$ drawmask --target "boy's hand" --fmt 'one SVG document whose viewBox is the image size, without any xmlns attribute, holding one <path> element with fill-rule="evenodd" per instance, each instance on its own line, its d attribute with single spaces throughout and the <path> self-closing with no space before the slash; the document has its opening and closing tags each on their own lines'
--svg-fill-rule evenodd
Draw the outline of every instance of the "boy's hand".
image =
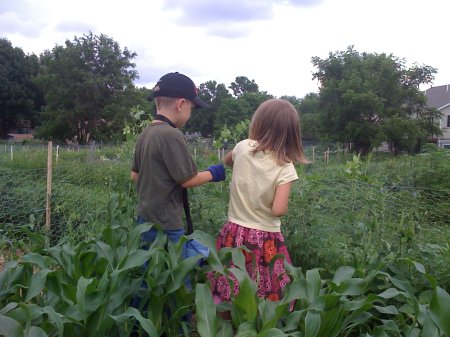
<svg viewBox="0 0 450 337">
<path fill-rule="evenodd" d="M 211 182 L 219 182 L 225 180 L 226 174 L 225 175 L 225 170 L 223 164 L 216 164 L 215 165 L 211 165 L 206 169 L 212 174 L 213 180 L 212 178 Z"/>
</svg>

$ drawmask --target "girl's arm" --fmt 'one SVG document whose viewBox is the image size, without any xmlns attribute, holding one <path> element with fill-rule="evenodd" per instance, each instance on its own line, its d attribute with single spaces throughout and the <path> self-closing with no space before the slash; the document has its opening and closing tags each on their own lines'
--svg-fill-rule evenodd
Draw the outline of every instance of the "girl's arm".
<svg viewBox="0 0 450 337">
<path fill-rule="evenodd" d="M 223 158 L 223 163 L 228 166 L 231 167 L 233 167 L 233 162 L 232 155 L 232 151 L 231 151 L 226 154 L 224 160 Z"/>
<path fill-rule="evenodd" d="M 275 217 L 279 217 L 287 213 L 289 197 L 291 189 L 293 183 L 292 181 L 287 183 L 280 185 L 276 188 L 275 196 L 273 201 L 272 210 L 272 215 Z"/>
<path fill-rule="evenodd" d="M 139 175 L 139 173 L 134 171 L 131 171 L 131 180 L 135 183 L 137 182 Z"/>
</svg>

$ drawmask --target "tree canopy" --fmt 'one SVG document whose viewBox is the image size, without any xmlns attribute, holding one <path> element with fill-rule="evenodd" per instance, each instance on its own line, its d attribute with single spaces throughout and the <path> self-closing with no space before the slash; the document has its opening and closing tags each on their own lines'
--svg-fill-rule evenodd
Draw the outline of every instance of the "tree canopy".
<svg viewBox="0 0 450 337">
<path fill-rule="evenodd" d="M 359 53 L 351 47 L 344 51 L 330 53 L 328 58 L 312 57 L 312 63 L 318 69 L 312 76 L 320 81 L 318 117 L 314 119 L 317 124 L 312 128 L 322 138 L 340 142 L 353 144 L 356 150 L 364 153 L 386 141 L 393 150 L 411 150 L 417 142 L 432 134 L 436 134 L 440 132 L 432 120 L 438 116 L 436 111 L 427 107 L 425 97 L 418 87 L 422 84 L 429 84 L 433 79 L 437 69 L 427 66 L 421 66 L 415 65 L 410 68 L 405 68 L 405 61 L 391 55 L 371 53 Z"/>
<path fill-rule="evenodd" d="M 136 65 L 130 61 L 137 55 L 126 48 L 122 50 L 118 44 L 111 38 L 103 34 L 99 36 L 89 33 L 79 38 L 75 37 L 73 41 L 66 40 L 65 46 L 57 46 L 41 55 L 41 71 L 37 81 L 45 93 L 46 105 L 42 115 L 42 125 L 38 130 L 37 135 L 41 137 L 60 140 L 74 139 L 81 143 L 87 143 L 91 138 L 100 139 L 106 137 L 105 130 L 109 133 L 119 132 L 120 128 L 114 122 L 122 111 L 122 117 L 136 102 L 131 102 L 127 95 L 135 90 L 133 80 L 137 78 Z"/>
<path fill-rule="evenodd" d="M 137 55 L 126 48 L 122 49 L 113 39 L 105 35 L 95 35 L 90 32 L 44 52 L 39 58 L 34 55 L 25 55 L 21 48 L 13 47 L 8 40 L 0 38 L 0 138 L 4 138 L 8 130 L 23 120 L 28 120 L 37 127 L 36 138 L 87 143 L 91 140 L 124 140 L 123 129 L 133 109 L 144 112 L 143 116 L 152 114 L 155 110 L 154 105 L 146 99 L 152 93 L 148 88 L 135 88 L 134 81 L 138 76 L 133 60 Z M 391 55 L 371 53 L 359 53 L 351 46 L 343 51 L 330 52 L 327 58 L 312 57 L 312 62 L 316 69 L 312 78 L 320 81 L 319 93 L 310 93 L 301 98 L 293 96 L 280 96 L 292 103 L 300 113 L 303 137 L 311 139 L 350 144 L 356 151 L 366 153 L 386 141 L 392 151 L 412 151 L 431 135 L 440 135 L 441 131 L 435 122 L 441 116 L 437 110 L 427 107 L 425 95 L 420 91 L 420 86 L 433 81 L 437 69 L 424 65 L 417 65 L 407 68 L 406 61 Z M 254 80 L 240 75 L 229 86 L 212 80 L 199 85 L 199 96 L 210 105 L 209 109 L 195 110 L 183 131 L 199 132 L 204 136 L 217 136 L 224 127 L 231 128 L 249 119 L 260 104 L 273 96 L 266 92 L 259 91 L 259 86 Z"/>
<path fill-rule="evenodd" d="M 8 131 L 22 121 L 28 120 L 33 128 L 38 121 L 37 114 L 43 104 L 43 95 L 33 81 L 38 72 L 39 67 L 37 55 L 26 55 L 21 48 L 13 47 L 10 41 L 6 39 L 0 39 L 0 139 L 5 138 Z"/>
</svg>

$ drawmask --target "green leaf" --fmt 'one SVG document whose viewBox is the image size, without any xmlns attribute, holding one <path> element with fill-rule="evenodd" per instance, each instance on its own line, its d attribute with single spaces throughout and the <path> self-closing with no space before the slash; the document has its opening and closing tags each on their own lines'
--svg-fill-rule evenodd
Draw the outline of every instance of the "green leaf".
<svg viewBox="0 0 450 337">
<path fill-rule="evenodd" d="M 337 337 L 341 331 L 342 327 L 342 321 L 343 313 L 342 306 L 337 306 L 331 310 L 327 310 L 321 314 L 321 323 L 320 330 L 317 336 L 324 337 Z"/>
<path fill-rule="evenodd" d="M 142 328 L 149 336 L 150 337 L 158 337 L 159 335 L 152 321 L 143 317 L 137 309 L 129 307 L 124 313 L 114 316 L 110 315 L 111 318 L 115 321 L 121 323 L 128 321 L 131 317 L 134 317 L 140 324 Z"/>
<path fill-rule="evenodd" d="M 28 253 L 22 257 L 23 262 L 29 263 L 37 265 L 39 269 L 47 269 L 49 264 L 48 257 L 32 252 Z"/>
<path fill-rule="evenodd" d="M 374 308 L 378 310 L 381 313 L 387 314 L 398 315 L 399 313 L 396 307 L 392 305 L 387 306 L 383 307 L 374 305 Z"/>
<path fill-rule="evenodd" d="M 385 299 L 389 299 L 395 297 L 399 295 L 407 295 L 403 292 L 398 291 L 396 288 L 390 288 L 379 294 L 377 295 Z"/>
<path fill-rule="evenodd" d="M 107 259 L 108 262 L 111 269 L 114 269 L 114 252 L 111 246 L 110 246 L 104 242 L 100 241 L 99 241 L 95 243 L 99 249 L 99 255 L 102 256 Z"/>
<path fill-rule="evenodd" d="M 126 260 L 120 264 L 120 272 L 126 271 L 130 269 L 138 267 L 143 267 L 144 263 L 148 261 L 152 254 L 152 250 L 143 250 L 139 249 L 132 252 L 130 255 L 126 256 Z"/>
<path fill-rule="evenodd" d="M 38 272 L 34 273 L 31 279 L 30 284 L 25 301 L 26 302 L 28 302 L 33 298 L 41 293 L 45 285 L 48 273 L 53 272 L 49 269 L 45 269 L 43 270 L 39 270 Z"/>
<path fill-rule="evenodd" d="M 144 223 L 133 227 L 129 232 L 127 238 L 127 246 L 130 250 L 130 248 L 136 248 L 134 249 L 140 248 L 142 244 L 141 239 L 141 234 L 151 229 L 154 225 L 150 223 Z"/>
<path fill-rule="evenodd" d="M 189 273 L 194 270 L 196 266 L 198 261 L 202 258 L 200 254 L 183 260 L 177 265 L 173 271 L 172 276 L 172 281 L 173 281 L 166 291 L 166 295 L 171 293 L 179 289 L 185 285 L 186 279 Z"/>
<path fill-rule="evenodd" d="M 342 266 L 344 267 L 340 267 L 335 273 L 333 278 L 333 282 L 338 286 L 339 286 L 341 282 L 350 279 L 354 274 L 355 270 L 353 267 L 347 266 Z"/>
<path fill-rule="evenodd" d="M 268 330 L 258 334 L 257 337 L 284 337 L 293 336 L 290 334 L 286 334 L 282 331 L 280 329 L 274 328 L 272 328 Z"/>
<path fill-rule="evenodd" d="M 48 337 L 48 336 L 41 328 L 32 326 L 30 329 L 30 330 L 26 337 Z"/>
<path fill-rule="evenodd" d="M 389 335 L 387 335 L 384 331 L 383 327 L 377 326 L 374 329 L 373 333 L 373 337 L 389 337 Z"/>
<path fill-rule="evenodd" d="M 367 280 L 366 279 L 356 278 L 352 278 L 344 281 L 340 284 L 339 290 L 342 295 L 358 296 L 363 294 L 365 292 L 365 288 L 367 284 Z"/>
<path fill-rule="evenodd" d="M 246 321 L 249 322 L 256 322 L 258 305 L 257 305 L 256 284 L 250 277 L 246 271 L 241 270 L 237 268 L 230 268 L 230 270 L 236 277 L 239 283 L 239 292 L 232 300 L 232 315 L 233 323 L 238 325 Z"/>
<path fill-rule="evenodd" d="M 288 331 L 297 330 L 301 318 L 302 312 L 300 311 L 293 311 L 285 318 L 285 322 L 284 326 L 283 331 Z"/>
<path fill-rule="evenodd" d="M 412 261 L 413 264 L 416 270 L 423 274 L 426 274 L 426 270 L 424 266 L 420 263 L 415 261 Z"/>
<path fill-rule="evenodd" d="M 218 325 L 219 326 L 218 331 L 216 335 L 218 337 L 233 337 L 233 330 L 232 325 L 229 321 L 221 320 Z M 206 337 L 204 336 L 200 335 L 202 336 L 200 337 Z"/>
<path fill-rule="evenodd" d="M 439 337 L 441 336 L 438 330 L 438 328 L 431 317 L 429 316 L 428 315 L 425 319 L 422 330 L 422 332 L 421 336 L 426 337 Z"/>
<path fill-rule="evenodd" d="M 0 314 L 5 314 L 14 309 L 19 305 L 15 302 L 11 302 L 7 304 L 6 305 L 6 306 L 2 308 L 0 308 Z"/>
<path fill-rule="evenodd" d="M 315 337 L 317 336 L 320 329 L 321 321 L 320 313 L 315 311 L 308 311 L 305 318 L 305 337 Z"/>
<path fill-rule="evenodd" d="M 78 281 L 76 295 L 77 303 L 76 305 L 79 311 L 82 315 L 85 320 L 87 319 L 88 315 L 88 310 L 90 313 L 90 308 L 87 308 L 86 305 L 85 301 L 87 297 L 86 290 L 91 283 L 93 282 L 93 278 L 87 279 L 83 277 L 81 277 Z"/>
<path fill-rule="evenodd" d="M 434 295 L 430 303 L 429 308 L 430 314 L 433 320 L 439 328 L 445 335 L 450 336 L 450 295 L 443 289 L 439 287 L 436 287 Z"/>
<path fill-rule="evenodd" d="M 255 322 L 251 322 L 245 321 L 238 325 L 238 327 L 237 332 L 235 336 L 236 337 L 256 337 L 258 333 L 256 328 L 256 324 Z"/>
<path fill-rule="evenodd" d="M 217 336 L 217 318 L 215 305 L 213 300 L 211 291 L 209 287 L 205 284 L 197 284 L 196 289 L 195 301 L 196 307 L 197 329 L 201 337 Z"/>
<path fill-rule="evenodd" d="M 55 311 L 53 307 L 47 306 L 42 308 L 42 312 L 47 314 L 50 322 L 55 326 L 59 337 L 64 337 L 64 333 L 63 316 Z"/>
<path fill-rule="evenodd" d="M 306 287 L 307 297 L 311 303 L 312 302 L 313 302 L 315 297 L 319 296 L 321 287 L 321 278 L 318 269 L 314 269 L 312 270 L 307 270 L 306 273 Z"/>
<path fill-rule="evenodd" d="M 277 327 L 279 321 L 289 313 L 289 307 L 292 303 L 285 303 L 277 301 L 261 300 L 258 305 L 258 309 L 260 314 L 262 327 L 259 332 L 262 332 Z"/>
<path fill-rule="evenodd" d="M 16 321 L 8 316 L 0 315 L 0 336 L 9 337 L 24 337 L 24 333 L 22 328 L 20 324 Z"/>
</svg>

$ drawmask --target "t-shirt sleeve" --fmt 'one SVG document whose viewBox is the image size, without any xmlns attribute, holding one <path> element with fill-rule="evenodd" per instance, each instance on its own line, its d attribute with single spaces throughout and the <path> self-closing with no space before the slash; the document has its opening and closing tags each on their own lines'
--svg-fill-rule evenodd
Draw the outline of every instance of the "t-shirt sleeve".
<svg viewBox="0 0 450 337">
<path fill-rule="evenodd" d="M 135 146 L 135 150 L 134 152 L 132 165 L 131 170 L 134 172 L 139 173 L 140 170 L 139 167 L 138 151 L 137 150 L 138 145 L 137 145 L 140 140 L 140 138 L 139 136 L 137 144 Z"/>
<path fill-rule="evenodd" d="M 181 132 L 180 132 L 168 142 L 165 145 L 161 155 L 162 155 L 164 162 L 170 175 L 174 181 L 178 184 L 180 184 L 196 175 L 198 171 L 195 163 L 190 153 L 185 139 Z"/>
<path fill-rule="evenodd" d="M 288 163 L 283 165 L 277 182 L 277 186 L 280 185 L 293 181 L 298 179 L 298 177 L 295 167 L 292 163 Z"/>
</svg>

